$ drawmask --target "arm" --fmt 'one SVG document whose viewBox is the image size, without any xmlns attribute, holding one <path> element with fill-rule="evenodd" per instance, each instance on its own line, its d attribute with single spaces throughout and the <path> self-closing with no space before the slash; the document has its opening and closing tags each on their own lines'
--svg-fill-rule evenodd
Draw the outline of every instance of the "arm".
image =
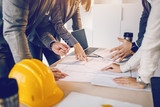
<svg viewBox="0 0 160 107">
<path fill-rule="evenodd" d="M 150 79 L 153 75 L 158 66 L 158 62 L 160 57 L 160 15 L 158 11 L 160 8 L 160 1 L 158 0 L 154 0 L 152 3 L 152 8 L 149 19 L 148 24 L 146 31 L 145 37 L 142 44 L 142 55 L 140 64 L 139 75 L 145 83 L 149 83 L 150 81 Z"/>
<path fill-rule="evenodd" d="M 54 34 L 53 30 L 54 31 L 52 26 L 50 22 L 49 21 L 49 17 L 47 14 L 41 23 L 40 23 L 36 29 L 36 31 L 38 35 L 37 35 L 43 44 L 48 48 L 53 51 L 57 54 L 61 56 L 63 56 L 67 54 L 70 48 L 65 44 L 58 42 L 56 40 L 53 36 L 52 34 Z"/>
<path fill-rule="evenodd" d="M 52 17 L 52 23 L 54 26 L 56 32 L 70 47 L 73 47 L 73 45 L 75 49 L 75 53 L 77 60 L 84 60 L 88 61 L 88 60 L 81 46 L 77 41 L 68 31 L 64 26 L 62 19 L 62 16 L 61 15 L 59 6 L 57 5 L 52 11 L 51 15 Z M 76 10 L 78 11 L 74 14 L 73 18 L 76 20 L 73 20 L 73 29 L 76 29 L 81 27 L 80 20 L 79 10 Z"/>
<path fill-rule="evenodd" d="M 119 65 L 115 63 L 113 63 L 103 68 L 102 71 L 103 71 L 107 70 L 111 72 L 121 73 L 124 72 L 122 73 L 127 72 L 128 72 L 128 71 L 133 69 L 139 65 L 140 64 L 141 50 L 140 48 L 124 65 Z"/>
<path fill-rule="evenodd" d="M 82 25 L 81 20 L 80 11 L 79 6 L 78 8 L 72 17 L 73 23 L 72 28 L 74 29 L 72 30 L 77 30 L 82 29 Z"/>
<path fill-rule="evenodd" d="M 64 22 L 63 24 L 61 13 L 60 8 L 57 4 L 57 6 L 55 6 L 53 10 L 51 12 L 51 21 L 57 34 L 71 47 L 73 47 L 73 45 L 77 43 L 77 41 L 68 31 L 64 26 Z"/>
<path fill-rule="evenodd" d="M 120 70 L 123 72 L 126 72 L 133 69 L 139 65 L 140 64 L 141 54 L 142 53 L 140 48 L 125 64 L 120 66 Z"/>
<path fill-rule="evenodd" d="M 110 59 L 114 58 L 114 60 L 120 59 L 119 60 L 120 63 L 123 59 L 124 58 L 129 55 L 132 54 L 136 53 L 136 52 L 141 45 L 144 35 L 144 34 L 146 30 L 147 23 L 149 15 L 149 14 L 144 8 L 140 21 L 139 28 L 138 39 L 137 41 L 132 43 L 126 40 L 119 38 L 118 39 L 119 41 L 123 43 L 123 44 L 117 47 L 112 49 L 111 52 L 116 51 L 118 51 L 110 57 L 112 58 Z"/>
<path fill-rule="evenodd" d="M 4 25 L 3 30 L 4 36 L 9 45 L 10 48 L 13 56 L 16 63 L 22 60 L 23 59 L 28 59 L 32 58 L 31 54 L 30 53 L 26 36 L 25 32 L 28 21 L 29 7 L 29 0 L 4 0 L 3 3 L 3 13 Z"/>
<path fill-rule="evenodd" d="M 138 39 L 138 41 L 137 39 L 135 43 L 138 48 L 141 46 L 142 41 L 144 37 L 145 31 L 146 33 L 146 28 L 149 15 L 149 13 L 147 13 L 144 9 L 140 20 L 139 28 Z"/>
</svg>

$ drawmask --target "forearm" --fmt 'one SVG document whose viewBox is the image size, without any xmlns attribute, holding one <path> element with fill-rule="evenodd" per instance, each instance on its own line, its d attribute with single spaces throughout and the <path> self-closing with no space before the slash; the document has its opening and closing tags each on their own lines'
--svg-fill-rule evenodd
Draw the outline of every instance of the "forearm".
<svg viewBox="0 0 160 107">
<path fill-rule="evenodd" d="M 59 10 L 60 10 L 58 6 L 56 7 L 55 8 L 51 13 L 52 13 L 51 17 L 52 15 L 52 20 L 51 21 L 57 34 L 71 47 L 73 47 L 73 45 L 77 43 L 77 41 L 68 31 L 64 26 L 64 23 L 63 23 L 61 14 Z"/>
<path fill-rule="evenodd" d="M 9 32 L 5 34 L 5 38 L 8 43 L 12 53 L 14 60 L 16 63 L 22 61 L 24 59 L 31 59 L 32 57 L 29 50 L 27 38 L 25 37 L 26 35 L 24 33 L 20 32 L 13 31 L 15 32 Z"/>
<path fill-rule="evenodd" d="M 123 65 L 120 66 L 120 68 L 122 72 L 126 72 L 133 69 L 139 65 L 140 64 L 141 50 L 140 48 L 127 62 Z"/>
</svg>

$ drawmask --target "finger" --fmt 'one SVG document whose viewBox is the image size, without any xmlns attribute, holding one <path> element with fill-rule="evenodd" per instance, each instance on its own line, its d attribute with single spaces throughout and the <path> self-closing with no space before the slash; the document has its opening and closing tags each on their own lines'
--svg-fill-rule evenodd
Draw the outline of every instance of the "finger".
<svg viewBox="0 0 160 107">
<path fill-rule="evenodd" d="M 118 37 L 118 39 L 120 42 L 124 42 L 126 40 Z"/>
<path fill-rule="evenodd" d="M 116 72 L 115 69 L 108 69 L 109 72 Z"/>
<path fill-rule="evenodd" d="M 122 53 L 120 52 L 122 51 L 119 51 L 117 52 L 111 56 L 111 60 L 112 59 Z"/>
<path fill-rule="evenodd" d="M 59 47 L 65 51 L 69 48 L 66 48 L 69 46 L 66 45 L 61 43 L 61 45 Z"/>
<path fill-rule="evenodd" d="M 61 49 L 60 48 L 59 52 L 61 55 L 62 56 L 66 55 L 67 54 L 66 51 L 65 51 Z"/>
<path fill-rule="evenodd" d="M 83 56 L 83 60 L 87 61 L 88 63 L 88 59 L 85 53 L 83 53 L 82 56 Z"/>
<path fill-rule="evenodd" d="M 52 71 L 53 72 L 62 72 L 57 68 L 53 68 Z"/>
<path fill-rule="evenodd" d="M 61 77 L 61 73 L 55 72 L 53 73 L 56 78 L 60 78 Z"/>
<path fill-rule="evenodd" d="M 62 44 L 65 48 L 70 49 L 70 47 L 68 45 L 64 44 Z"/>
<path fill-rule="evenodd" d="M 55 76 L 55 81 L 58 81 L 59 79 L 60 78 L 56 78 Z"/>
<path fill-rule="evenodd" d="M 84 61 L 84 58 L 82 54 L 80 54 L 80 60 L 83 61 Z"/>
<path fill-rule="evenodd" d="M 66 77 L 66 76 L 70 76 L 69 75 L 65 73 L 61 73 Z"/>
<path fill-rule="evenodd" d="M 110 65 L 106 67 L 100 70 L 104 71 L 107 70 L 112 69 L 112 66 Z"/>
<path fill-rule="evenodd" d="M 88 59 L 86 55 L 85 58 L 86 62 L 88 62 Z"/>
<path fill-rule="evenodd" d="M 113 61 L 115 61 L 120 58 L 125 54 L 123 53 L 119 53 L 121 54 L 117 55 L 117 57 L 115 57 Z"/>
<path fill-rule="evenodd" d="M 121 62 L 126 56 L 127 55 L 123 55 L 119 60 L 118 62 Z"/>
<path fill-rule="evenodd" d="M 76 60 L 79 60 L 79 54 L 76 55 Z"/>
<path fill-rule="evenodd" d="M 116 47 L 110 50 L 110 52 L 112 52 L 118 50 L 119 50 L 120 47 Z"/>
<path fill-rule="evenodd" d="M 117 82 L 128 82 L 129 81 L 129 77 L 120 77 L 119 78 L 115 78 L 113 79 Z"/>
<path fill-rule="evenodd" d="M 85 53 L 84 51 L 83 55 L 84 61 L 85 59 L 87 63 L 88 61 L 88 59 L 86 54 Z"/>
</svg>

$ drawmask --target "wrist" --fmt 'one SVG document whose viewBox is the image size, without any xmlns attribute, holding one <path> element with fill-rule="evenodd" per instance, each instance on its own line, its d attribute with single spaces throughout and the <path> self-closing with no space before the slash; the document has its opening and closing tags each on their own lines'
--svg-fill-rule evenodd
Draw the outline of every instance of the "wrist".
<svg viewBox="0 0 160 107">
<path fill-rule="evenodd" d="M 137 82 L 137 84 L 138 82 L 140 86 L 144 86 L 144 88 L 147 84 L 148 86 L 148 83 L 145 83 L 139 75 L 136 80 Z"/>
<path fill-rule="evenodd" d="M 51 41 L 49 45 L 49 49 L 52 49 L 53 44 L 56 43 L 56 40 L 52 40 L 54 41 Z"/>
<path fill-rule="evenodd" d="M 78 42 L 74 44 L 73 47 L 75 48 L 80 45 Z"/>
<path fill-rule="evenodd" d="M 132 44 L 131 50 L 133 54 L 137 52 L 138 48 L 138 47 L 135 43 L 134 41 Z"/>
</svg>

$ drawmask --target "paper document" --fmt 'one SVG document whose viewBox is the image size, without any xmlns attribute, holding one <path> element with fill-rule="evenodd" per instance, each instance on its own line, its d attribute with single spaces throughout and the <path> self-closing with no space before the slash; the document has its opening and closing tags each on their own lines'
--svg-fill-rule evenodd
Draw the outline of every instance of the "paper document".
<svg viewBox="0 0 160 107">
<path fill-rule="evenodd" d="M 149 86 L 144 89 L 140 89 L 130 88 L 124 87 L 117 84 L 112 80 L 115 78 L 119 77 L 121 76 L 111 75 L 103 75 L 99 74 L 95 76 L 92 80 L 91 84 L 95 85 L 104 86 L 112 87 L 116 88 L 120 88 L 132 90 L 143 91 L 151 91 L 151 88 L 150 90 Z"/>
<path fill-rule="evenodd" d="M 103 98 L 95 96 L 88 95 L 75 92 L 71 92 L 68 96 L 57 105 L 57 107 L 102 107 L 102 105 L 112 105 L 114 107 L 142 107 L 141 105 L 129 103 L 128 102 L 124 102 L 113 100 Z"/>
<path fill-rule="evenodd" d="M 88 62 L 84 61 L 80 61 L 76 60 L 75 56 L 68 56 L 60 63 L 56 66 L 56 67 L 64 73 L 68 74 L 68 76 L 61 80 L 65 81 L 82 82 L 90 82 L 95 85 L 106 86 L 111 87 L 122 88 L 136 90 L 136 89 L 131 88 L 127 88 L 117 85 L 113 80 L 113 78 L 120 77 L 132 77 L 136 78 L 137 76 L 137 69 L 132 70 L 132 73 L 131 71 L 124 73 L 117 73 L 106 71 L 101 71 L 101 69 L 107 66 L 112 63 L 114 62 L 109 60 L 108 61 L 108 56 L 111 54 L 108 49 L 107 49 L 101 48 L 103 49 L 98 49 L 89 55 L 91 57 L 88 57 Z M 148 88 L 146 89 L 143 90 L 146 91 L 151 90 Z M 120 63 L 118 64 L 122 65 L 125 63 Z"/>
</svg>

